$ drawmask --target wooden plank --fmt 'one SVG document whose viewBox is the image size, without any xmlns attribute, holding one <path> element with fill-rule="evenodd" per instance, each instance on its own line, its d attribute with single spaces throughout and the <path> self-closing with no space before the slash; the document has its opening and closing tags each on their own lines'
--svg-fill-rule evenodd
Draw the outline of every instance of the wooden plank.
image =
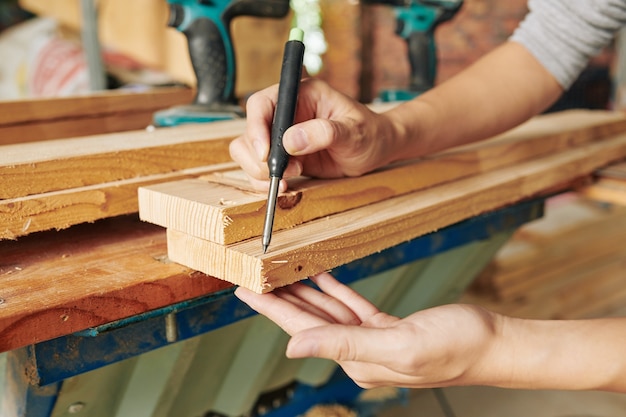
<svg viewBox="0 0 626 417">
<path fill-rule="evenodd" d="M 246 120 L 232 120 L 207 124 L 193 125 L 90 136 L 2 146 L 0 150 L 0 176 L 3 180 L 0 184 L 0 199 L 7 199 L 127 179 L 231 161 L 228 146 L 232 139 L 243 132 Z"/>
<path fill-rule="evenodd" d="M 626 156 L 626 133 L 601 141 L 588 143 L 560 153 L 508 166 L 488 172 L 343 212 L 275 233 L 270 251 L 264 254 L 258 238 L 224 246 L 168 228 L 168 255 L 172 260 L 233 283 L 247 287 L 256 292 L 266 292 L 390 247 L 457 222 L 540 193 L 547 189 L 567 189 L 568 183 Z"/>
<path fill-rule="evenodd" d="M 525 295 L 509 300 L 494 300 L 491 295 L 473 289 L 462 296 L 461 301 L 482 305 L 496 312 L 522 318 L 543 319 L 576 319 L 602 317 L 626 305 L 626 291 L 623 284 L 624 269 L 626 265 L 626 251 L 617 249 L 614 253 L 593 262 L 583 268 L 548 282 L 543 282 L 539 285 L 529 288 Z"/>
<path fill-rule="evenodd" d="M 615 133 L 626 131 L 626 119 L 622 113 L 587 111 L 571 111 L 539 117 L 518 128 L 490 140 L 407 163 L 395 165 L 360 177 L 326 180 L 292 181 L 290 191 L 279 196 L 274 229 L 281 230 L 318 218 L 436 185 L 466 177 L 594 141 Z M 140 188 L 139 195 L 140 216 L 143 220 L 221 244 L 229 244 L 261 235 L 261 222 L 265 213 L 266 195 L 251 191 L 244 176 L 215 175 L 204 179 L 236 187 L 236 189 L 210 184 L 201 180 L 185 180 Z"/>
<path fill-rule="evenodd" d="M 37 99 L 28 99 L 16 101 L 5 101 L 0 104 L 0 145 L 21 143 L 141 129 L 151 125 L 154 111 L 192 102 L 193 90 L 186 88 L 160 88 L 142 92 L 136 92 L 123 90 L 102 92 L 83 96 Z"/>
<path fill-rule="evenodd" d="M 531 258 L 529 266 L 520 268 L 501 275 L 495 275 L 492 283 L 494 292 L 499 300 L 512 300 L 520 297 L 524 297 L 535 288 L 545 285 L 561 276 L 568 275 L 580 270 L 599 259 L 603 259 L 614 251 L 616 247 L 623 247 L 625 242 L 624 233 L 624 221 L 614 226 L 617 232 L 607 232 L 605 237 L 600 233 L 592 236 L 601 236 L 595 240 L 591 236 L 584 245 L 580 243 L 562 247 L 556 241 L 552 247 L 545 248 L 545 256 Z M 555 257 L 554 252 L 562 252 L 562 257 Z M 556 259 L 550 259 L 551 255 Z M 593 240 L 593 244 L 588 243 Z M 581 235 L 585 232 L 581 231 Z"/>
<path fill-rule="evenodd" d="M 589 198 L 600 201 L 626 206 L 626 180 L 619 180 L 608 178 L 597 179 L 593 184 L 577 189 L 581 194 Z"/>
<path fill-rule="evenodd" d="M 515 316 L 542 319 L 571 319 L 597 316 L 609 312 L 621 303 L 626 306 L 626 300 L 623 283 L 626 261 L 626 211 L 623 207 L 598 204 L 575 193 L 568 193 L 548 200 L 544 217 L 534 222 L 524 225 L 498 253 L 474 284 L 464 300 L 491 307 L 496 311 Z"/>
<path fill-rule="evenodd" d="M 0 352 L 61 336 L 214 292 L 229 287 L 228 283 L 209 277 L 167 260 L 166 254 L 165 231 L 159 227 L 139 221 L 135 216 L 123 216 L 90 224 L 81 225 L 59 232 L 49 231 L 21 238 L 17 241 L 0 241 Z"/>
<path fill-rule="evenodd" d="M 478 291 L 488 293 L 500 300 L 513 300 L 519 297 L 525 297 L 530 289 L 550 281 L 559 276 L 566 275 L 585 266 L 596 258 L 601 257 L 626 243 L 626 211 L 618 207 L 605 208 L 572 194 L 573 200 L 548 204 L 545 217 L 518 230 L 514 237 L 498 254 L 472 285 Z"/>
<path fill-rule="evenodd" d="M 621 162 L 602 169 L 595 173 L 594 180 L 592 184 L 584 186 L 578 189 L 579 193 L 589 198 L 600 201 L 626 206 L 626 162 Z"/>
<path fill-rule="evenodd" d="M 626 180 L 626 162 L 618 162 L 620 163 L 613 164 L 609 166 L 599 170 L 596 173 L 597 176 L 605 178 L 610 178 L 615 179 Z"/>
<path fill-rule="evenodd" d="M 60 230 L 78 224 L 121 215 L 134 213 L 138 211 L 137 191 L 138 187 L 162 182 L 171 181 L 194 177 L 224 169 L 233 169 L 235 163 L 226 163 L 177 171 L 166 174 L 160 174 L 65 190 L 11 199 L 0 200 L 0 239 L 13 239 L 33 233 L 53 229 Z"/>
<path fill-rule="evenodd" d="M 91 93 L 88 95 L 51 98 L 37 98 L 3 102 L 2 106 L 8 111 L 0 113 L 0 125 L 7 125 L 19 123 L 25 123 L 40 122 L 48 120 L 71 119 L 96 116 L 104 114 L 133 112 L 139 109 L 163 109 L 177 104 L 188 103 L 193 97 L 193 91 L 187 88 L 169 87 L 143 91 L 119 90 L 112 90 Z"/>
</svg>

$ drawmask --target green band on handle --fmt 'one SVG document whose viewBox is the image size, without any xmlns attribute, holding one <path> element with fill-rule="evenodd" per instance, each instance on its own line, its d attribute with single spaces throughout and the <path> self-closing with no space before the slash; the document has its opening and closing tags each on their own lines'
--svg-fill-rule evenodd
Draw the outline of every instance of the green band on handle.
<svg viewBox="0 0 626 417">
<path fill-rule="evenodd" d="M 289 42 L 290 41 L 296 40 L 302 42 L 303 40 L 304 34 L 303 30 L 302 30 L 298 28 L 292 28 L 290 32 L 289 38 Z"/>
</svg>

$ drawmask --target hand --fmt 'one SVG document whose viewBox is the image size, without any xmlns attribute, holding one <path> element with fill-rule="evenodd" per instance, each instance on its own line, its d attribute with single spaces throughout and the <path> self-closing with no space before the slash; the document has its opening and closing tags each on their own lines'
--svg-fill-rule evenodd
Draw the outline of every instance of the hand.
<svg viewBox="0 0 626 417">
<path fill-rule="evenodd" d="M 389 118 L 372 111 L 365 106 L 333 89 L 324 82 L 314 79 L 306 79 L 301 82 L 295 120 L 295 124 L 284 133 L 283 144 L 286 151 L 292 156 L 284 175 L 287 178 L 301 175 L 324 178 L 332 178 L 361 175 L 391 161 L 391 147 L 388 142 L 396 134 L 394 125 Z M 249 176 L 253 187 L 267 190 L 269 179 L 267 160 L 269 152 L 271 126 L 279 87 L 275 85 L 252 95 L 247 102 L 247 131 L 230 144 L 230 155 Z M 281 192 L 287 188 L 284 180 L 281 185 Z"/>
<path fill-rule="evenodd" d="M 421 311 L 402 319 L 380 312 L 377 308 L 350 288 L 340 283 L 326 272 L 310 279 L 323 291 L 321 292 L 300 282 L 265 294 L 257 294 L 240 286 L 234 293 L 252 308 L 271 319 L 291 336 L 287 349 L 287 356 L 291 358 L 317 357 L 335 360 L 360 387 L 395 386 L 419 388 L 465 384 L 481 382 L 480 376 L 483 359 L 488 356 L 494 336 L 494 323 L 496 316 L 479 307 L 464 305 L 448 305 Z"/>
</svg>

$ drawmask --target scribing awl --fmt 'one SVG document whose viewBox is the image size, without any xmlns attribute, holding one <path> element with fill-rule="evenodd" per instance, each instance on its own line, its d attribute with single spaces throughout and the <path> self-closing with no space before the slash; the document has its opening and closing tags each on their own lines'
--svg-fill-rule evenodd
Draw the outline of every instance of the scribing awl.
<svg viewBox="0 0 626 417">
<path fill-rule="evenodd" d="M 289 38 L 285 45 L 280 77 L 278 95 L 271 131 L 268 164 L 270 179 L 270 184 L 262 240 L 263 249 L 266 254 L 271 240 L 278 194 L 279 185 L 289 161 L 289 155 L 284 149 L 282 141 L 284 133 L 294 122 L 303 63 L 304 49 L 303 39 L 304 33 L 300 28 L 293 28 L 290 32 Z"/>
</svg>

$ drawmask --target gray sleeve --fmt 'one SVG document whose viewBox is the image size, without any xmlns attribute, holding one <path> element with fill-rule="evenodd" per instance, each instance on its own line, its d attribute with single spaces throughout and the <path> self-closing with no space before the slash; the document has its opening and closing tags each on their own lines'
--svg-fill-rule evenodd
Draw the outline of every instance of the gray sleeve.
<svg viewBox="0 0 626 417">
<path fill-rule="evenodd" d="M 587 64 L 589 59 L 610 43 L 615 33 L 621 26 L 626 24 L 626 0 L 529 0 L 528 4 L 530 12 L 509 39 L 525 46 L 557 80 L 563 88 L 568 89 Z"/>
</svg>

